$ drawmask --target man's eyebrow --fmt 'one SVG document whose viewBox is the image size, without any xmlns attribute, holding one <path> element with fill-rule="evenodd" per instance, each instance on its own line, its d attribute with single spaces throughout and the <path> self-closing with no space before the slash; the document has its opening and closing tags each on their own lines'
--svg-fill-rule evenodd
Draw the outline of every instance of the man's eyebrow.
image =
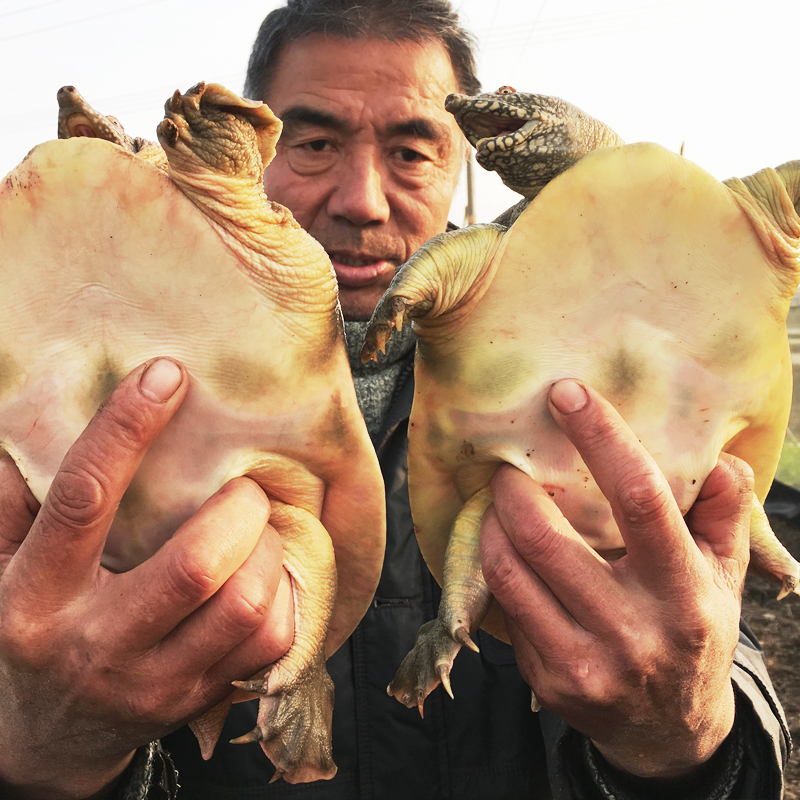
<svg viewBox="0 0 800 800">
<path fill-rule="evenodd" d="M 442 123 L 425 118 L 414 118 L 393 124 L 387 126 L 387 134 L 390 136 L 406 136 L 431 141 L 437 141 L 445 137 L 448 131 L 447 127 Z"/>
<path fill-rule="evenodd" d="M 340 118 L 330 113 L 306 106 L 298 105 L 287 108 L 281 115 L 281 119 L 285 127 L 304 124 L 317 126 L 343 133 L 347 132 L 348 128 L 347 124 Z"/>
<path fill-rule="evenodd" d="M 280 116 L 285 128 L 289 129 L 294 126 L 305 125 L 311 125 L 344 134 L 350 133 L 350 127 L 343 119 L 331 113 L 308 106 L 300 105 L 294 105 L 284 110 Z M 413 118 L 388 124 L 383 134 L 388 137 L 405 136 L 435 142 L 445 138 L 448 134 L 448 129 L 446 125 L 437 121 L 424 118 Z"/>
</svg>

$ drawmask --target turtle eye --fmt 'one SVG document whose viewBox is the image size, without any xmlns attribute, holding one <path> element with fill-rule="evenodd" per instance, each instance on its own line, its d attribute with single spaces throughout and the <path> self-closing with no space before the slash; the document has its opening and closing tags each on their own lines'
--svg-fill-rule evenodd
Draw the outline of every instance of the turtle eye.
<svg viewBox="0 0 800 800">
<path fill-rule="evenodd" d="M 517 92 L 513 87 L 506 85 L 499 87 L 495 94 L 512 94 Z"/>
</svg>

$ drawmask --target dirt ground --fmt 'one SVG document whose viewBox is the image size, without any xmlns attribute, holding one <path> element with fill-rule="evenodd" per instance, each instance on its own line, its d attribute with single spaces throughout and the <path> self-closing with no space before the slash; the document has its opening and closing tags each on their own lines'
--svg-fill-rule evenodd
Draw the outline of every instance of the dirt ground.
<svg viewBox="0 0 800 800">
<path fill-rule="evenodd" d="M 775 585 L 755 576 L 748 576 L 743 599 L 743 616 L 759 639 L 764 649 L 770 674 L 785 711 L 794 744 L 794 754 L 788 766 L 785 800 L 800 800 L 800 668 L 800 597 L 793 595 L 777 603 Z M 800 559 L 800 529 L 778 517 L 771 516 L 771 522 L 774 530 L 783 543 L 796 558 Z"/>
</svg>

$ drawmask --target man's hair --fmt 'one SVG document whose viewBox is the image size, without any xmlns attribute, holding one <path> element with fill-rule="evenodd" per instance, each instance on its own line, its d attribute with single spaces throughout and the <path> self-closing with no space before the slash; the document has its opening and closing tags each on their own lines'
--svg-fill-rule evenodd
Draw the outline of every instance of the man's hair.
<svg viewBox="0 0 800 800">
<path fill-rule="evenodd" d="M 460 26 L 457 13 L 452 9 L 449 0 L 287 0 L 286 5 L 269 13 L 261 25 L 250 56 L 244 90 L 244 96 L 254 99 L 264 99 L 281 52 L 290 43 L 313 33 L 319 33 L 351 39 L 370 37 L 393 41 L 440 41 L 449 55 L 459 90 L 470 95 L 480 93 L 480 83 L 477 77 L 474 51 L 476 46 L 474 36 Z"/>
</svg>

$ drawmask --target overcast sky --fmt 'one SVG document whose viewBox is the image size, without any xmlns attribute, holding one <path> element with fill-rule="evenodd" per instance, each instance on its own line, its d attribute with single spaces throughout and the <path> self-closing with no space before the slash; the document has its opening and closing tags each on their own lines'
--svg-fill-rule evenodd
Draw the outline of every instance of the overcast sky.
<svg viewBox="0 0 800 800">
<path fill-rule="evenodd" d="M 799 0 L 761 0 L 758 5 L 742 0 L 676 0 L 672 2 L 635 2 L 631 0 L 465 0 L 459 4 L 465 25 L 476 33 L 480 42 L 479 75 L 487 91 L 508 83 L 519 90 L 557 95 L 611 125 L 626 141 L 654 141 L 677 151 L 685 141 L 685 155 L 721 180 L 800 157 L 797 42 L 800 31 Z M 130 134 L 152 138 L 166 99 L 177 87 L 183 90 L 200 80 L 215 81 L 241 92 L 250 47 L 261 19 L 278 3 L 249 1 L 121 0 L 112 7 L 106 0 L 0 0 L 0 72 L 4 82 L 0 115 L 0 176 L 13 168 L 33 145 L 56 136 L 57 88 L 73 83 L 97 110 L 118 116 Z M 517 199 L 495 176 L 481 173 L 477 186 L 477 219 L 489 220 Z M 454 201 L 452 221 L 463 222 L 464 191 Z"/>
</svg>

